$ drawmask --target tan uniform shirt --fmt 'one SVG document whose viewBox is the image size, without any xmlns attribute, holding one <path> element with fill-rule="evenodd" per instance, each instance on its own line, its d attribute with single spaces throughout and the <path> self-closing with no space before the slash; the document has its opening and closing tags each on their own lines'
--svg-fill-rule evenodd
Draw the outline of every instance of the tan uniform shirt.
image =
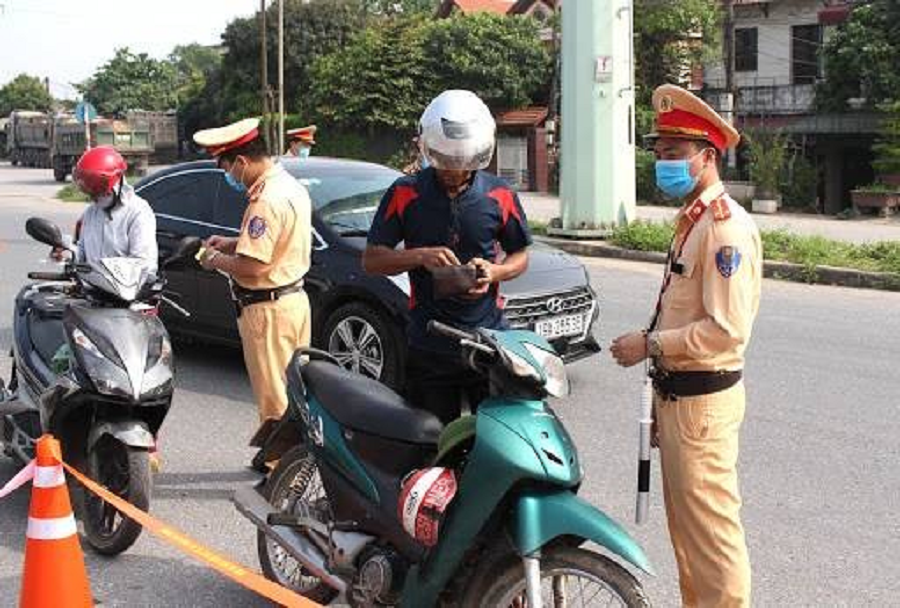
<svg viewBox="0 0 900 608">
<path fill-rule="evenodd" d="M 682 253 L 675 261 L 682 269 L 680 273 L 670 271 L 671 279 L 663 294 L 658 328 L 662 349 L 662 368 L 671 371 L 714 371 L 743 369 L 745 349 L 750 337 L 753 322 L 758 310 L 762 275 L 762 245 L 758 230 L 749 214 L 724 192 L 723 184 L 716 184 L 701 194 L 700 198 L 682 209 L 677 218 L 674 251 Z"/>
<path fill-rule="evenodd" d="M 252 258 L 268 266 L 267 272 L 262 276 L 255 278 L 235 277 L 236 282 L 246 289 L 271 289 L 291 284 L 301 279 L 307 272 L 310 266 L 311 250 L 311 203 L 307 190 L 280 165 L 276 164 L 259 178 L 249 190 L 249 205 L 244 215 L 236 253 Z"/>
</svg>

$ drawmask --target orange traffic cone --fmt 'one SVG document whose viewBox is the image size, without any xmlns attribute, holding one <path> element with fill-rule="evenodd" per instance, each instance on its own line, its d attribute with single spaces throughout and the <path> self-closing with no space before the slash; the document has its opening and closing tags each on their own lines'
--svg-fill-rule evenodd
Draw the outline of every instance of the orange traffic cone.
<svg viewBox="0 0 900 608">
<path fill-rule="evenodd" d="M 20 599 L 20 608 L 77 608 L 93 606 L 89 585 L 61 460 L 61 452 L 59 442 L 48 434 L 38 439 L 36 463 L 26 536 L 25 562 Z"/>
</svg>

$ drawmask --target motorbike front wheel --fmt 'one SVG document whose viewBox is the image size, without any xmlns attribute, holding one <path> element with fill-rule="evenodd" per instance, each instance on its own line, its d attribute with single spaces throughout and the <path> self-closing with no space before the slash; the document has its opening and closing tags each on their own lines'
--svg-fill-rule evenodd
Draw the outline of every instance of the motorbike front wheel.
<svg viewBox="0 0 900 608">
<path fill-rule="evenodd" d="M 282 456 L 266 483 L 262 493 L 267 500 L 282 513 L 295 513 L 304 509 L 318 514 L 323 519 L 328 517 L 327 497 L 314 459 L 303 444 L 290 449 Z M 258 556 L 263 573 L 269 579 L 308 598 L 324 604 L 332 600 L 336 592 L 313 576 L 279 544 L 265 535 L 262 531 L 258 531 Z"/>
<path fill-rule="evenodd" d="M 87 475 L 94 480 L 139 509 L 147 511 L 149 507 L 151 486 L 149 455 L 148 450 L 129 447 L 108 435 L 98 441 L 88 454 L 87 463 Z M 90 546 L 99 553 L 105 555 L 116 555 L 126 550 L 136 541 L 142 530 L 141 526 L 92 493 L 84 490 L 83 522 L 85 537 Z"/>
<path fill-rule="evenodd" d="M 569 608 L 620 606 L 628 608 L 647 608 L 650 604 L 640 584 L 630 573 L 610 559 L 587 550 L 569 547 L 555 547 L 546 550 L 541 559 L 542 605 L 547 606 L 565 606 Z M 496 577 L 492 577 L 481 597 L 480 608 L 517 608 L 526 605 L 524 568 L 520 558 L 508 562 Z"/>
</svg>

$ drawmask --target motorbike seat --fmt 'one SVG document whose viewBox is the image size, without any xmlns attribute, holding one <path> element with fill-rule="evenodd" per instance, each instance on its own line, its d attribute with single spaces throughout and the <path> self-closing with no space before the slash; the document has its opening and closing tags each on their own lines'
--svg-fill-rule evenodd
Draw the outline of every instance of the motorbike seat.
<svg viewBox="0 0 900 608">
<path fill-rule="evenodd" d="M 296 358 L 292 366 L 297 367 L 306 387 L 334 418 L 342 425 L 353 430 L 399 441 L 416 444 L 436 444 L 442 430 L 442 424 L 436 416 L 424 410 L 411 407 L 401 396 L 378 381 L 350 372 L 333 363 L 322 361 L 312 361 L 303 365 Z"/>
</svg>

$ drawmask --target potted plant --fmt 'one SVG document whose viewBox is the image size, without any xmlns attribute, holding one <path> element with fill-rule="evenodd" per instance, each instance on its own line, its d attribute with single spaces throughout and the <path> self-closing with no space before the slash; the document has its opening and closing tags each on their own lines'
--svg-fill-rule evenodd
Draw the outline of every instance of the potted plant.
<svg viewBox="0 0 900 608">
<path fill-rule="evenodd" d="M 887 215 L 900 206 L 900 102 L 895 102 L 882 108 L 887 114 L 883 136 L 873 148 L 876 156 L 873 164 L 877 177 L 874 183 L 852 191 L 851 196 L 854 207 L 877 209 L 883 214 Z"/>
<path fill-rule="evenodd" d="M 757 131 L 746 135 L 749 151 L 751 180 L 755 186 L 755 191 L 752 201 L 752 212 L 757 213 L 775 213 L 780 205 L 781 201 L 781 178 L 786 158 L 786 138 L 778 132 L 772 131 Z"/>
</svg>

